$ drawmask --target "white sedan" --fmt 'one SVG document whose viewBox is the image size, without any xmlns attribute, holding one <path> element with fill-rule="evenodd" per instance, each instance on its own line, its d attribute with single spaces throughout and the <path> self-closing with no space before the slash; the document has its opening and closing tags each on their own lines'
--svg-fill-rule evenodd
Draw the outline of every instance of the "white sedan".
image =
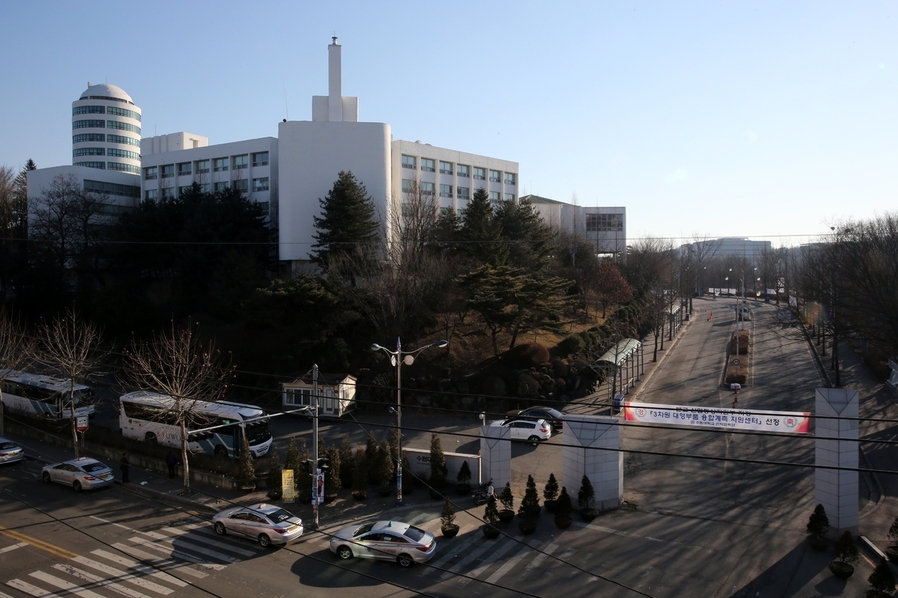
<svg viewBox="0 0 898 598">
<path fill-rule="evenodd" d="M 275 545 L 283 545 L 300 537 L 304 530 L 301 519 L 289 512 L 277 506 L 264 503 L 245 507 L 235 507 L 224 510 L 216 514 L 213 518 L 213 528 L 218 535 L 232 534 L 256 540 L 264 547 Z"/>
<path fill-rule="evenodd" d="M 77 492 L 111 485 L 114 481 L 114 475 L 111 468 L 95 459 L 84 457 L 80 457 L 66 462 L 48 465 L 42 468 L 42 480 L 47 483 L 54 482 L 70 486 Z"/>
<path fill-rule="evenodd" d="M 23 449 L 8 439 L 0 437 L 0 463 L 11 463 L 24 460 L 25 454 Z"/>
<path fill-rule="evenodd" d="M 417 527 L 401 521 L 392 520 L 355 524 L 342 529 L 333 535 L 330 540 L 330 550 L 342 560 L 346 560 L 355 557 L 394 561 L 402 567 L 408 567 L 415 563 L 422 563 L 428 561 L 435 554 L 436 542 L 433 535 Z"/>
</svg>

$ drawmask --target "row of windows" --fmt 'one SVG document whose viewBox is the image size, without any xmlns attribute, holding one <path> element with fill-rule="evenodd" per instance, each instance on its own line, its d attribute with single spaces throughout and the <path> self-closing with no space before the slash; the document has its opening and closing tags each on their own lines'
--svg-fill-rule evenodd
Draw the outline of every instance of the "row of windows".
<svg viewBox="0 0 898 598">
<path fill-rule="evenodd" d="M 142 130 L 138 126 L 123 122 L 114 120 L 107 120 L 106 123 L 107 128 L 112 129 L 123 130 L 140 134 Z"/>
<path fill-rule="evenodd" d="M 240 179 L 232 182 L 227 181 L 217 182 L 213 184 L 206 183 L 198 184 L 200 192 L 204 193 L 225 191 L 232 187 L 240 191 L 245 192 L 249 190 L 249 181 L 246 179 Z M 174 188 L 167 188 L 146 190 L 144 194 L 144 199 L 153 200 L 161 198 L 174 198 Z M 269 177 L 260 178 L 252 179 L 252 191 L 255 192 L 269 191 Z M 192 185 L 178 186 L 178 194 L 182 195 L 186 193 L 191 189 Z"/>
<path fill-rule="evenodd" d="M 84 179 L 84 190 L 100 193 L 106 193 L 120 196 L 140 198 L 140 186 L 125 185 L 113 183 L 89 180 Z"/>
<path fill-rule="evenodd" d="M 433 195 L 435 188 L 434 183 L 426 182 L 418 182 L 417 185 L 422 195 Z M 452 185 L 444 184 L 439 184 L 439 191 L 440 197 L 449 198 L 453 198 L 453 189 Z M 459 199 L 468 200 L 471 196 L 471 191 L 469 187 L 460 187 L 455 188 L 455 194 Z M 409 179 L 402 179 L 402 191 L 405 193 L 413 193 L 416 187 L 416 182 Z M 496 191 L 489 191 L 489 199 L 496 204 L 500 199 L 500 193 Z M 512 193 L 505 193 L 503 198 L 507 201 L 514 201 L 516 196 Z"/>
<path fill-rule="evenodd" d="M 92 105 L 86 106 L 73 107 L 73 116 L 84 114 L 108 114 L 126 117 L 139 121 L 141 120 L 141 116 L 138 112 L 118 107 L 108 107 Z"/>
<path fill-rule="evenodd" d="M 586 232 L 604 232 L 623 231 L 623 214 L 586 214 L 585 218 Z"/>
<path fill-rule="evenodd" d="M 73 144 L 88 142 L 105 142 L 106 136 L 103 134 L 89 133 L 91 134 L 79 134 L 73 136 Z"/>
<path fill-rule="evenodd" d="M 487 174 L 487 169 L 479 167 L 473 167 L 473 170 L 469 165 L 459 164 L 440 160 L 439 163 L 439 172 L 442 174 L 455 174 L 459 177 L 469 178 L 473 176 L 474 180 L 486 180 Z M 417 157 L 403 154 L 401 157 L 401 167 L 417 170 Z M 426 172 L 435 172 L 435 161 L 427 158 L 421 158 L 421 171 Z M 489 180 L 492 182 L 502 182 L 502 171 L 489 169 Z M 505 184 L 516 185 L 516 173 L 505 172 L 504 180 Z"/>
<path fill-rule="evenodd" d="M 177 176 L 188 176 L 193 174 L 194 169 L 197 174 L 205 174 L 210 172 L 210 163 L 215 172 L 226 172 L 230 168 L 234 170 L 240 170 L 248 168 L 251 156 L 253 167 L 267 166 L 269 162 L 269 152 L 260 152 L 249 155 L 240 155 L 229 158 L 218 158 L 211 160 L 207 159 L 162 166 L 162 178 L 169 178 L 175 176 L 175 166 L 177 166 Z M 144 179 L 149 180 L 157 179 L 159 172 L 158 166 L 144 168 Z"/>
<path fill-rule="evenodd" d="M 106 137 L 108 143 L 112 143 L 140 146 L 140 140 L 131 137 L 119 135 L 112 134 L 108 134 Z"/>
<path fill-rule="evenodd" d="M 92 156 L 105 156 L 125 158 L 136 160 L 140 160 L 141 157 L 139 153 L 130 151 L 113 148 L 108 149 L 93 147 L 88 147 L 86 148 L 78 148 L 73 150 L 73 157 Z"/>
<path fill-rule="evenodd" d="M 135 174 L 140 174 L 140 170 L 137 166 L 115 162 L 87 161 L 82 162 L 74 162 L 74 166 L 82 166 L 90 168 L 132 173 Z"/>
<path fill-rule="evenodd" d="M 81 120 L 73 121 L 73 129 L 86 128 L 105 128 L 105 120 L 95 120 L 91 119 L 89 120 Z"/>
<path fill-rule="evenodd" d="M 140 134 L 142 130 L 138 126 L 114 120 L 98 120 L 91 119 L 87 120 L 81 120 L 73 121 L 73 129 L 86 128 L 105 128 L 123 130 Z"/>
</svg>

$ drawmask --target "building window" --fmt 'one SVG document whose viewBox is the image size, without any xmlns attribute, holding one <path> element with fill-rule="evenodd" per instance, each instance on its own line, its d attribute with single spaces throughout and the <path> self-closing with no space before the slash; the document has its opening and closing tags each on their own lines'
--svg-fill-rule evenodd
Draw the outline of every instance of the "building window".
<svg viewBox="0 0 898 598">
<path fill-rule="evenodd" d="M 445 174 L 453 174 L 452 163 L 443 161 L 442 161 L 439 162 L 440 173 Z"/>
<path fill-rule="evenodd" d="M 254 167 L 265 166 L 269 164 L 269 152 L 260 152 L 252 154 L 252 166 Z"/>
<path fill-rule="evenodd" d="M 228 171 L 228 158 L 217 158 L 213 160 L 213 168 L 215 172 Z"/>
<path fill-rule="evenodd" d="M 73 157 L 90 156 L 101 156 L 106 154 L 104 148 L 81 148 L 73 150 Z"/>
<path fill-rule="evenodd" d="M 505 196 L 505 201 L 509 201 L 513 202 L 515 199 L 515 195 L 512 193 L 506 193 Z"/>
<path fill-rule="evenodd" d="M 106 169 L 106 162 L 88 161 L 86 162 L 77 162 L 73 164 L 76 166 L 82 166 L 90 168 L 101 169 Z"/>
<path fill-rule="evenodd" d="M 466 187 L 457 187 L 457 195 L 458 199 L 462 200 L 466 200 L 470 198 L 470 188 Z"/>
<path fill-rule="evenodd" d="M 204 174 L 209 173 L 210 169 L 210 160 L 206 159 L 207 160 L 200 160 L 196 161 L 195 165 L 197 174 Z"/>
<path fill-rule="evenodd" d="M 261 192 L 269 190 L 269 180 L 268 176 L 263 178 L 259 178 L 253 179 L 252 186 L 252 192 Z"/>
<path fill-rule="evenodd" d="M 192 174 L 192 163 L 188 162 L 184 163 L 179 163 L 177 166 L 178 172 L 178 176 L 184 176 Z"/>
<path fill-rule="evenodd" d="M 473 170 L 473 178 L 476 180 L 486 180 L 486 171 L 484 168 L 474 167 Z"/>
<path fill-rule="evenodd" d="M 218 192 L 224 191 L 228 189 L 230 184 L 227 180 L 222 182 L 218 182 L 214 183 L 213 191 Z"/>
<path fill-rule="evenodd" d="M 235 170 L 244 169 L 248 167 L 248 155 L 241 155 L 237 156 L 233 156 L 232 161 L 234 171 Z"/>
<path fill-rule="evenodd" d="M 209 183 L 203 183 L 199 185 L 200 188 L 200 192 L 205 193 L 210 193 L 211 191 L 211 184 Z"/>
<path fill-rule="evenodd" d="M 414 181 L 409 179 L 402 179 L 401 186 L 402 193 L 411 193 L 414 191 L 415 187 Z"/>
<path fill-rule="evenodd" d="M 489 180 L 492 182 L 501 182 L 500 173 L 499 171 L 495 170 L 490 170 L 489 173 Z"/>
<path fill-rule="evenodd" d="M 163 199 L 170 198 L 174 198 L 174 189 L 172 188 L 162 188 L 161 191 L 161 196 Z"/>
<path fill-rule="evenodd" d="M 169 164 L 161 166 L 161 178 L 165 179 L 166 178 L 170 178 L 174 177 L 174 164 Z"/>
<path fill-rule="evenodd" d="M 402 168 L 416 169 L 416 158 L 413 156 L 403 155 L 401 156 L 402 164 Z"/>
<path fill-rule="evenodd" d="M 103 106 L 81 106 L 73 108 L 73 116 L 84 114 L 104 114 L 105 110 Z"/>
<path fill-rule="evenodd" d="M 490 191 L 489 194 L 489 199 L 492 203 L 497 204 L 500 200 L 500 193 L 497 191 Z"/>
<path fill-rule="evenodd" d="M 420 182 L 421 195 L 434 195 L 434 191 L 435 187 L 434 183 L 430 182 Z"/>
<path fill-rule="evenodd" d="M 586 232 L 623 232 L 623 214 L 591 214 L 587 213 L 585 217 Z"/>
<path fill-rule="evenodd" d="M 186 186 L 179 186 L 178 189 L 178 195 L 180 196 L 184 195 L 189 192 L 192 186 L 193 185 L 188 185 Z"/>
<path fill-rule="evenodd" d="M 141 115 L 137 112 L 126 109 L 111 106 L 106 108 L 106 113 L 108 114 L 126 117 L 139 121 L 141 120 Z"/>
<path fill-rule="evenodd" d="M 108 148 L 106 155 L 109 156 L 117 157 L 135 160 L 140 160 L 141 158 L 139 153 L 126 150 L 119 149 L 113 148 Z"/>
<path fill-rule="evenodd" d="M 112 143 L 140 146 L 140 140 L 130 137 L 112 134 L 106 136 L 107 143 Z"/>
<path fill-rule="evenodd" d="M 148 167 L 144 168 L 144 180 L 153 180 L 157 179 L 158 175 L 158 168 L 154 166 L 152 167 Z"/>
<path fill-rule="evenodd" d="M 125 197 L 140 198 L 140 186 L 126 185 L 84 179 L 84 190 L 100 193 L 106 193 Z"/>
<path fill-rule="evenodd" d="M 105 142 L 106 138 L 105 134 L 79 134 L 73 136 L 73 143 L 96 142 Z"/>
<path fill-rule="evenodd" d="M 79 120 L 73 122 L 73 129 L 84 128 L 104 128 L 105 124 L 105 120 Z"/>
<path fill-rule="evenodd" d="M 506 172 L 505 175 L 505 184 L 511 185 L 515 185 L 516 183 L 516 177 L 515 173 L 510 173 Z"/>
<path fill-rule="evenodd" d="M 435 172 L 435 161 L 431 159 L 423 158 L 421 160 L 421 170 L 427 172 Z"/>
<path fill-rule="evenodd" d="M 445 197 L 449 198 L 453 197 L 452 190 L 452 185 L 442 184 L 440 186 L 440 197 Z"/>
<path fill-rule="evenodd" d="M 141 174 L 140 173 L 140 167 L 135 165 L 126 164 L 115 162 L 108 162 L 106 168 L 113 171 L 126 172 L 137 175 Z"/>
<path fill-rule="evenodd" d="M 146 190 L 144 193 L 144 199 L 147 200 L 156 200 L 158 197 L 158 190 L 156 189 L 152 189 L 150 190 Z"/>
<path fill-rule="evenodd" d="M 249 183 L 248 179 L 239 179 L 234 181 L 234 188 L 239 191 L 243 192 L 247 192 Z"/>
<path fill-rule="evenodd" d="M 113 120 L 107 120 L 106 123 L 106 127 L 110 129 L 114 129 L 123 130 L 139 134 L 141 133 L 141 129 L 138 126 Z"/>
<path fill-rule="evenodd" d="M 470 177 L 469 167 L 470 166 L 458 164 L 460 165 L 457 165 L 457 175 L 460 177 Z"/>
</svg>

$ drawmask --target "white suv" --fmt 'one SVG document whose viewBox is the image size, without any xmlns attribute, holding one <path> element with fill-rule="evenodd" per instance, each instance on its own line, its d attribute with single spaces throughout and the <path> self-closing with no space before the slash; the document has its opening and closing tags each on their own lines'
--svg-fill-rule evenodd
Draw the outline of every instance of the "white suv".
<svg viewBox="0 0 898 598">
<path fill-rule="evenodd" d="M 552 433 L 550 425 L 543 419 L 536 420 L 518 419 L 508 419 L 491 422 L 490 427 L 505 427 L 510 429 L 510 436 L 512 440 L 521 440 L 526 441 L 536 446 L 542 441 L 550 440 Z"/>
</svg>

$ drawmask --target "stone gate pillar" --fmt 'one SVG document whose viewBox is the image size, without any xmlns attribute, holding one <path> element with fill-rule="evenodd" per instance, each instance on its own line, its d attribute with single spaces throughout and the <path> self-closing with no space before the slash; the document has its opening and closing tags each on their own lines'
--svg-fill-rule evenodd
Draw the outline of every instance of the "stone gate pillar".
<svg viewBox="0 0 898 598">
<path fill-rule="evenodd" d="M 510 429 L 502 426 L 481 426 L 480 452 L 481 472 L 484 483 L 492 479 L 497 495 L 505 485 L 511 481 L 511 452 Z"/>
<path fill-rule="evenodd" d="M 582 415 L 568 415 L 564 422 L 564 460 L 562 481 L 575 504 L 583 475 L 587 475 L 595 490 L 596 500 L 595 508 L 600 510 L 620 507 L 623 497 L 623 454 L 620 450 L 620 433 L 619 418 Z"/>
<path fill-rule="evenodd" d="M 816 426 L 815 462 L 818 467 L 815 471 L 815 502 L 824 506 L 829 522 L 832 535 L 837 535 L 847 529 L 856 534 L 858 530 L 859 514 L 859 478 L 857 470 L 859 463 L 858 430 L 859 401 L 857 389 L 816 389 Z M 821 466 L 847 468 L 843 470 L 821 468 Z"/>
</svg>

